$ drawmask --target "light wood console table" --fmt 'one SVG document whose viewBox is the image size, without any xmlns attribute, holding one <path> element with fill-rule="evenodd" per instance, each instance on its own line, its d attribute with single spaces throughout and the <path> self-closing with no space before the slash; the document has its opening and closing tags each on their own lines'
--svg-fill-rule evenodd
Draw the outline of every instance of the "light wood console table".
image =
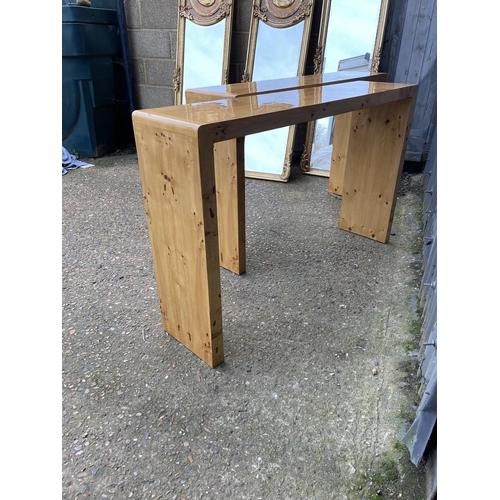
<svg viewBox="0 0 500 500">
<path fill-rule="evenodd" d="M 186 105 L 135 111 L 132 116 L 163 325 L 164 329 L 213 368 L 224 360 L 222 323 L 218 221 L 219 205 L 217 198 L 214 159 L 214 144 L 236 138 L 241 153 L 246 135 L 345 113 L 353 112 L 347 145 L 345 174 L 340 213 L 339 228 L 385 243 L 389 238 L 417 89 L 417 85 L 356 81 L 345 83 Z M 244 157 L 237 160 L 238 213 L 244 226 Z"/>
</svg>

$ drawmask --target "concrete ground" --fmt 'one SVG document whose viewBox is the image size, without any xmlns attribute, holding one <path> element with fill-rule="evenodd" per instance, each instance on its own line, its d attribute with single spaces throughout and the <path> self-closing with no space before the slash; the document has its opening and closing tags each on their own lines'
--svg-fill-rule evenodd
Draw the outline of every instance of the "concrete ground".
<svg viewBox="0 0 500 500">
<path fill-rule="evenodd" d="M 416 355 L 419 329 L 418 300 L 421 257 L 421 174 L 405 175 L 398 201 L 391 240 L 385 245 L 337 229 L 340 200 L 327 192 L 327 178 L 304 175 L 296 169 L 287 183 L 246 179 L 247 238 L 247 272 L 240 277 L 221 269 L 225 362 L 214 370 L 162 330 L 136 153 L 131 151 L 92 160 L 94 167 L 70 171 L 62 179 L 63 232 L 62 383 L 62 499 L 280 499 L 369 499 L 382 498 L 426 500 L 427 482 L 424 467 L 411 464 L 408 451 L 399 441 L 419 404 Z"/>
</svg>

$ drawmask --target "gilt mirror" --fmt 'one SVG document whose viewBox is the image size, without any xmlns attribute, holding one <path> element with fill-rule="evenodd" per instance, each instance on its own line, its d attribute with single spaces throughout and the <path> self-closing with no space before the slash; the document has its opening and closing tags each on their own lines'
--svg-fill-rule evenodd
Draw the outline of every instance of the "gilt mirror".
<svg viewBox="0 0 500 500">
<path fill-rule="evenodd" d="M 342 71 L 377 73 L 387 13 L 388 0 L 325 0 L 323 5 L 318 44 L 314 60 L 314 74 Z M 332 154 L 335 117 L 330 117 L 310 122 L 307 127 L 306 142 L 300 165 L 304 173 L 329 177 Z"/>
<path fill-rule="evenodd" d="M 253 0 L 253 9 L 245 71 L 243 77 L 243 82 L 300 76 L 304 74 L 309 39 L 310 35 L 314 0 Z M 296 126 L 245 136 L 245 176 L 250 177 L 288 182 L 293 149 Z"/>
<path fill-rule="evenodd" d="M 177 36 L 177 61 L 174 80 L 175 105 L 185 104 L 185 89 L 224 84 L 227 83 L 229 63 L 232 23 L 232 0 L 179 0 L 179 10 Z"/>
</svg>

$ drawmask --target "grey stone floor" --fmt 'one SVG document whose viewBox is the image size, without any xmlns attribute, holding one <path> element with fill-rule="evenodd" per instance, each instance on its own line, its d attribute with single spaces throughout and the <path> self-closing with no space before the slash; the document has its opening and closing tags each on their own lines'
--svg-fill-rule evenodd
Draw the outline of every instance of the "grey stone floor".
<svg viewBox="0 0 500 500">
<path fill-rule="evenodd" d="M 69 499 L 301 499 L 352 499 L 395 498 L 425 500 L 426 473 L 409 462 L 408 450 L 398 442 L 418 404 L 416 362 L 421 250 L 421 174 L 405 177 L 405 194 L 398 197 L 392 237 L 386 245 L 339 230 L 336 225 L 341 201 L 327 192 L 327 178 L 304 175 L 294 169 L 289 183 L 246 179 L 247 245 L 247 272 L 240 277 L 221 269 L 225 362 L 213 370 L 162 329 L 136 156 L 134 151 L 93 160 L 94 167 L 71 171 L 62 178 L 63 233 L 62 254 L 62 498 Z"/>
</svg>

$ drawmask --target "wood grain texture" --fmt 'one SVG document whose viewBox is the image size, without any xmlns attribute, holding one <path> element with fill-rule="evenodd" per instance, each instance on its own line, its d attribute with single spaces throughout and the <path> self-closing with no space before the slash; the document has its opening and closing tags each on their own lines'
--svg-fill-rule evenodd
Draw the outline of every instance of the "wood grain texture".
<svg viewBox="0 0 500 500">
<path fill-rule="evenodd" d="M 335 85 L 325 86 L 319 89 L 306 88 L 233 99 L 226 99 L 196 104 L 165 107 L 135 111 L 133 117 L 147 117 L 162 124 L 167 128 L 180 134 L 193 136 L 200 134 L 210 136 L 214 142 L 223 141 L 281 127 L 349 112 L 360 109 L 366 109 L 412 97 L 416 93 L 417 85 L 377 82 L 356 81 Z"/>
<path fill-rule="evenodd" d="M 219 244 L 219 261 L 221 266 L 237 274 L 243 274 L 246 269 L 245 230 L 245 184 L 244 161 L 244 137 L 232 140 L 220 142 L 214 145 L 214 153 L 218 218 Z"/>
<path fill-rule="evenodd" d="M 404 159 L 405 147 L 408 137 L 408 128 L 410 113 L 413 104 L 412 99 L 406 99 L 369 109 L 351 113 L 350 128 L 344 174 L 344 179 L 339 224 L 339 228 L 385 243 L 389 240 L 391 226 Z"/>
<path fill-rule="evenodd" d="M 351 131 L 351 127 L 350 127 L 353 113 L 346 113 L 335 117 L 335 119 L 331 164 L 330 168 L 329 177 L 328 191 L 338 195 L 342 195 L 345 169 L 347 158 L 348 144 Z"/>
<path fill-rule="evenodd" d="M 206 146 L 193 137 L 180 135 L 152 123 L 137 120 L 134 125 L 141 179 L 151 244 L 163 326 L 166 331 L 195 353 L 212 367 L 223 361 L 221 302 L 218 258 L 215 179 L 209 168 L 201 173 L 199 167 L 199 148 Z"/>
</svg>

